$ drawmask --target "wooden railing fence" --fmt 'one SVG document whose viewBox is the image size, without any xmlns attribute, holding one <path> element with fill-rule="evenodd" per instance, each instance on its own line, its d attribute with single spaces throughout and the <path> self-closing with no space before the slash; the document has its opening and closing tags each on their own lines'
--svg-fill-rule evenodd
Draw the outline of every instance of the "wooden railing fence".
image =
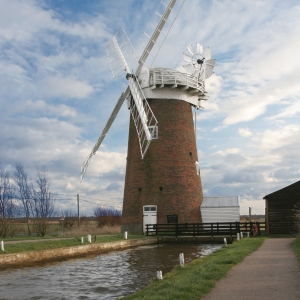
<svg viewBox="0 0 300 300">
<path fill-rule="evenodd" d="M 250 232 L 251 235 L 253 224 L 255 223 L 258 228 L 258 234 L 265 230 L 265 222 L 218 222 L 214 223 L 178 223 L 156 224 L 146 224 L 146 235 L 169 236 L 173 236 L 177 238 L 179 236 L 183 236 L 202 237 L 209 236 L 213 238 L 215 236 L 230 236 L 231 240 L 232 237 L 238 233 L 243 232 Z"/>
</svg>

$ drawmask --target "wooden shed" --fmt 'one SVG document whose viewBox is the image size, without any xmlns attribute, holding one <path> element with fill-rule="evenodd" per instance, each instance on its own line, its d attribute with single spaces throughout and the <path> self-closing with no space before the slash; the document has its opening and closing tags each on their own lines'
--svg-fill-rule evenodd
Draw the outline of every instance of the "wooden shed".
<svg viewBox="0 0 300 300">
<path fill-rule="evenodd" d="M 300 232 L 300 181 L 297 182 L 265 196 L 266 197 L 262 198 L 266 200 L 266 229 L 268 234 L 294 234 Z"/>
</svg>

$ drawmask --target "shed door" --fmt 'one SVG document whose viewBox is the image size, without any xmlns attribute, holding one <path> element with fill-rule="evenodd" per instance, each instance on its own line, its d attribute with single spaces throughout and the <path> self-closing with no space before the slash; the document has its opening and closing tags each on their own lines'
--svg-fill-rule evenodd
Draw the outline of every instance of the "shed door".
<svg viewBox="0 0 300 300">
<path fill-rule="evenodd" d="M 157 222 L 157 206 L 155 205 L 145 205 L 147 206 L 143 206 L 143 225 L 144 232 L 145 234 L 147 230 L 146 225 L 147 224 L 156 224 Z"/>
</svg>

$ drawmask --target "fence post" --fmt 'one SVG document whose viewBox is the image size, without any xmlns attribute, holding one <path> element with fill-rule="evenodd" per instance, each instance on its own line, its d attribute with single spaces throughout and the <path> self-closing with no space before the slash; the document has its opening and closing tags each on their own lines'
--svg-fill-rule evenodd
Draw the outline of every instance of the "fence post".
<svg viewBox="0 0 300 300">
<path fill-rule="evenodd" d="M 87 235 L 88 243 L 91 243 L 91 235 Z"/>
<path fill-rule="evenodd" d="M 158 280 L 162 280 L 163 279 L 162 272 L 163 271 L 157 271 L 157 276 Z"/>
<path fill-rule="evenodd" d="M 228 239 L 224 238 L 224 246 L 227 247 L 227 240 Z"/>
<path fill-rule="evenodd" d="M 183 267 L 184 267 L 184 253 L 180 253 L 179 256 L 180 266 Z"/>
</svg>

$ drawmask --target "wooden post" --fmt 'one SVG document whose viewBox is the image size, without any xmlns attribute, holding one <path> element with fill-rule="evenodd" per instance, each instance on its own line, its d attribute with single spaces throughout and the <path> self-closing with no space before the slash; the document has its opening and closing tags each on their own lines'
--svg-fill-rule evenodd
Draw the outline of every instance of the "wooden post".
<svg viewBox="0 0 300 300">
<path fill-rule="evenodd" d="M 163 271 L 157 271 L 157 276 L 158 280 L 162 280 L 163 279 L 162 272 Z"/>
<path fill-rule="evenodd" d="M 179 256 L 180 266 L 183 267 L 184 267 L 184 253 L 180 253 Z"/>
</svg>

